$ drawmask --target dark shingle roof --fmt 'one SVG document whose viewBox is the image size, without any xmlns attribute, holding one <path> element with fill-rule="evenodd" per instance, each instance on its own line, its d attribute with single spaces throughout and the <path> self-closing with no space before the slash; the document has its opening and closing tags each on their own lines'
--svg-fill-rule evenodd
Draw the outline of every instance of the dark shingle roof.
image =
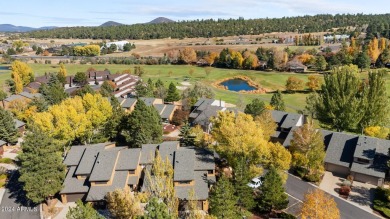
<svg viewBox="0 0 390 219">
<path fill-rule="evenodd" d="M 21 99 L 24 98 L 20 95 L 12 95 L 10 96 L 3 101 L 9 102 Z"/>
<path fill-rule="evenodd" d="M 43 96 L 39 93 L 34 93 L 34 94 L 26 92 L 21 92 L 19 95 L 23 96 L 27 98 L 32 99 L 41 97 Z"/>
<path fill-rule="evenodd" d="M 138 184 L 139 178 L 140 177 L 136 175 L 134 176 L 129 176 L 127 182 L 128 185 L 134 185 Z"/>
<path fill-rule="evenodd" d="M 290 147 L 291 143 L 291 141 L 293 138 L 293 134 L 296 129 L 300 127 L 295 126 L 293 127 L 292 127 L 283 143 L 283 146 L 286 147 Z M 279 133 L 280 135 L 280 132 Z"/>
<path fill-rule="evenodd" d="M 74 175 L 76 168 L 75 166 L 71 166 L 69 169 L 63 184 L 64 186 L 60 193 L 62 194 L 65 193 L 87 193 L 89 189 L 89 187 L 85 181 L 87 180 L 85 179 L 77 179 Z"/>
<path fill-rule="evenodd" d="M 126 98 L 121 105 L 122 108 L 130 108 L 136 104 L 137 100 L 138 99 L 132 98 Z"/>
<path fill-rule="evenodd" d="M 182 149 L 176 151 L 175 153 L 174 166 L 174 181 L 189 181 L 194 180 L 195 157 L 195 151 L 190 149 L 184 149 L 180 148 Z"/>
<path fill-rule="evenodd" d="M 77 166 L 79 163 L 83 155 L 86 148 L 86 146 L 72 146 L 66 156 L 65 161 L 64 159 L 64 164 L 68 166 Z"/>
<path fill-rule="evenodd" d="M 155 154 L 156 149 L 158 145 L 159 144 L 143 144 L 142 147 L 141 153 L 140 164 L 149 164 L 153 162 Z"/>
<path fill-rule="evenodd" d="M 165 105 L 165 107 L 162 113 L 160 114 L 162 119 L 169 119 L 169 117 L 173 114 L 175 110 L 175 106 L 173 105 L 167 105 L 169 104 Z"/>
<path fill-rule="evenodd" d="M 166 105 L 164 104 L 155 104 L 154 106 L 158 113 L 161 115 Z"/>
<path fill-rule="evenodd" d="M 366 159 L 370 160 L 374 159 L 375 155 L 377 144 L 376 138 L 372 138 L 365 136 L 359 136 L 358 139 L 354 155 L 354 157 Z"/>
<path fill-rule="evenodd" d="M 101 151 L 98 156 L 97 158 L 91 174 L 89 178 L 89 181 L 109 181 L 111 178 L 114 169 L 118 154 L 118 150 L 113 150 L 109 151 Z"/>
<path fill-rule="evenodd" d="M 300 119 L 302 119 L 303 115 L 294 113 L 288 113 L 286 117 L 280 127 L 283 128 L 288 129 L 293 127 L 297 125 Z"/>
<path fill-rule="evenodd" d="M 135 170 L 139 164 L 141 149 L 139 148 L 127 148 L 122 150 L 121 149 L 115 171 L 116 170 Z"/>
<path fill-rule="evenodd" d="M 108 192 L 111 192 L 117 189 L 121 189 L 125 188 L 128 174 L 128 171 L 115 171 L 114 176 L 114 178 L 111 186 L 91 186 L 87 196 L 86 201 L 99 201 L 104 200 L 104 199 Z"/>
<path fill-rule="evenodd" d="M 2 146 L 8 143 L 4 142 L 6 141 L 0 140 L 0 146 Z"/>
<path fill-rule="evenodd" d="M 381 178 L 385 178 L 386 172 L 388 168 L 387 165 L 388 158 L 387 158 L 384 156 L 376 156 L 374 160 L 373 164 L 363 164 L 355 162 L 353 162 L 351 169 L 352 172 L 360 173 L 365 174 L 371 176 L 379 177 Z"/>
<path fill-rule="evenodd" d="M 195 154 L 195 162 L 194 169 L 195 171 L 200 170 L 215 170 L 215 163 L 214 152 L 206 149 L 195 147 L 188 147 L 186 148 L 194 150 Z"/>
<path fill-rule="evenodd" d="M 166 159 L 167 157 L 173 166 L 174 155 L 175 151 L 179 148 L 179 142 L 177 141 L 166 141 L 168 142 L 164 142 L 159 145 L 159 150 L 161 158 L 165 161 Z"/>
<path fill-rule="evenodd" d="M 99 152 L 103 150 L 106 145 L 105 143 L 101 143 L 103 144 L 99 144 L 87 146 L 85 151 L 78 166 L 76 171 L 76 175 L 87 175 L 91 174 L 92 170 Z"/>
<path fill-rule="evenodd" d="M 139 98 L 148 106 L 152 106 L 154 102 L 157 98 L 152 98 L 144 97 Z"/>
<path fill-rule="evenodd" d="M 193 122 L 194 124 L 198 124 L 204 127 L 206 127 L 210 122 L 210 118 L 218 115 L 218 112 L 223 110 L 224 109 L 223 107 L 215 106 L 209 106 L 199 114 Z"/>
<path fill-rule="evenodd" d="M 21 120 L 14 119 L 15 123 L 15 128 L 17 128 L 17 129 L 26 125 L 24 122 L 20 121 Z"/>
<path fill-rule="evenodd" d="M 333 133 L 329 143 L 327 147 L 325 162 L 342 166 L 346 167 L 350 167 L 350 165 L 353 161 L 353 156 L 355 151 L 356 145 L 358 139 L 357 136 L 349 134 L 344 133 L 340 133 L 334 132 L 336 133 Z"/>
<path fill-rule="evenodd" d="M 176 196 L 180 199 L 184 200 L 184 199 L 188 200 L 189 198 L 189 194 L 193 189 L 195 193 L 195 198 L 198 200 L 204 200 L 208 199 L 209 195 L 208 181 L 207 172 L 205 171 L 195 171 L 194 174 L 195 181 L 195 185 L 193 186 L 187 186 L 189 185 L 181 186 L 175 186 L 175 188 Z"/>
</svg>

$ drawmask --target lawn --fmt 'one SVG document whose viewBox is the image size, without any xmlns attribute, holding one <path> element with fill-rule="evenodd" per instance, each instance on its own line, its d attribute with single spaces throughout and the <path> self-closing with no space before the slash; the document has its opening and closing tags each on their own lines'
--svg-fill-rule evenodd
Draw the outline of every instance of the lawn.
<svg viewBox="0 0 390 219">
<path fill-rule="evenodd" d="M 293 75 L 305 81 L 306 83 L 308 74 L 300 74 L 281 72 L 269 72 L 246 70 L 240 70 L 213 68 L 210 74 L 206 75 L 204 68 L 184 65 L 145 65 L 144 68 L 146 72 L 142 77 L 145 81 L 149 78 L 155 80 L 160 79 L 166 84 L 172 82 L 178 85 L 185 80 L 193 84 L 198 81 L 200 81 L 209 85 L 218 80 L 231 77 L 238 75 L 242 75 L 247 76 L 263 87 L 272 90 L 284 90 L 285 83 L 288 77 Z M 272 94 L 242 94 L 230 91 L 218 89 L 213 87 L 217 99 L 221 99 L 233 104 L 236 104 L 240 98 L 246 103 L 250 102 L 253 98 L 260 98 L 267 102 L 270 101 Z M 91 65 L 67 64 L 66 67 L 68 74 L 74 74 L 80 71 L 85 71 L 89 68 L 92 67 L 98 70 L 110 69 L 111 73 L 121 72 L 128 69 L 133 70 L 134 66 L 130 65 L 112 65 L 108 64 L 104 65 Z M 295 112 L 296 111 L 305 108 L 305 100 L 308 95 L 307 93 L 297 93 L 293 94 L 285 94 L 284 97 L 287 108 L 287 111 Z M 43 75 L 47 72 L 57 72 L 59 68 L 59 65 L 44 64 L 30 64 L 35 73 L 36 76 Z M 9 65 L 0 65 L 0 84 L 4 84 L 5 80 L 10 78 L 10 74 Z M 387 83 L 388 92 L 390 93 L 390 79 Z M 366 72 L 361 75 L 366 78 Z M 190 68 L 194 72 L 190 75 Z"/>
</svg>

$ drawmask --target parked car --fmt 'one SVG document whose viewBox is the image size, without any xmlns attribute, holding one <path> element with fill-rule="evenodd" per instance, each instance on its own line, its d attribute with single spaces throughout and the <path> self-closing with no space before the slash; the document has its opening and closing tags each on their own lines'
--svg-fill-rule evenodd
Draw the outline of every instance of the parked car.
<svg viewBox="0 0 390 219">
<path fill-rule="evenodd" d="M 259 177 L 253 178 L 247 185 L 252 188 L 255 189 L 261 186 L 262 183 L 264 179 L 265 178 L 261 176 Z"/>
</svg>

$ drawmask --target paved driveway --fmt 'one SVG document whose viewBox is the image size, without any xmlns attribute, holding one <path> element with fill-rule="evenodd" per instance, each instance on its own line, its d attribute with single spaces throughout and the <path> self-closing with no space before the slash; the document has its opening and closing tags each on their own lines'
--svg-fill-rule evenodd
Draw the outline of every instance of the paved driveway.
<svg viewBox="0 0 390 219">
<path fill-rule="evenodd" d="M 6 186 L 6 190 L 0 204 L 0 219 L 40 219 L 40 214 L 39 205 L 33 205 L 29 204 L 22 189 L 20 184 L 17 180 L 19 176 L 19 174 L 16 169 Z"/>
<path fill-rule="evenodd" d="M 340 211 L 340 215 L 342 219 L 376 219 L 381 218 L 358 207 L 338 197 L 332 195 Z M 305 193 L 311 190 L 317 189 L 318 188 L 309 183 L 305 182 L 298 178 L 289 174 L 287 181 L 285 185 L 287 193 L 295 199 L 298 200 L 303 201 Z"/>
</svg>

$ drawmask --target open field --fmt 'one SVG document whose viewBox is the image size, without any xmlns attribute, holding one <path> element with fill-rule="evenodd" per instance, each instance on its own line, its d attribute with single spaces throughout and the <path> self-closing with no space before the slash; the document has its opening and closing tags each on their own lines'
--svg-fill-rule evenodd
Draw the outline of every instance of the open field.
<svg viewBox="0 0 390 219">
<path fill-rule="evenodd" d="M 148 65 L 143 66 L 146 72 L 142 77 L 145 81 L 149 78 L 155 81 L 160 78 L 167 86 L 171 82 L 175 83 L 178 86 L 182 86 L 181 82 L 185 81 L 186 78 L 190 78 L 186 81 L 192 85 L 199 81 L 200 82 L 210 85 L 214 82 L 221 79 L 228 78 L 238 75 L 246 76 L 250 78 L 261 86 L 271 90 L 284 90 L 285 83 L 288 77 L 293 75 L 305 81 L 306 82 L 309 74 L 302 74 L 283 72 L 269 72 L 246 70 L 240 70 L 213 68 L 209 76 L 208 77 L 203 69 L 205 68 L 185 65 Z M 240 98 L 246 103 L 255 98 L 260 98 L 268 102 L 271 98 L 272 94 L 241 94 L 236 92 L 220 89 L 213 87 L 217 99 L 221 99 L 233 104 L 236 104 Z M 128 69 L 133 70 L 134 66 L 132 65 L 90 65 L 68 64 L 65 66 L 69 74 L 74 74 L 79 71 L 85 71 L 89 68 L 92 67 L 98 70 L 110 69 L 111 73 L 121 72 Z M 293 112 L 305 108 L 305 100 L 309 93 L 296 93 L 294 94 L 285 94 L 284 97 L 288 110 Z M 60 66 L 56 65 L 41 64 L 30 64 L 35 73 L 36 76 L 42 75 L 46 72 L 57 72 Z M 5 80 L 10 78 L 10 73 L 9 66 L 5 65 L 0 65 L 0 84 L 4 84 Z M 390 93 L 390 76 L 388 76 L 387 87 L 388 93 Z M 367 77 L 367 72 L 362 73 L 362 77 Z M 190 69 L 193 69 L 193 75 L 189 74 Z"/>
<path fill-rule="evenodd" d="M 138 40 L 127 39 L 128 42 L 136 44 L 136 49 L 129 52 L 117 52 L 105 56 L 130 56 L 132 53 L 136 53 L 142 56 L 162 56 L 171 50 L 181 50 L 186 47 L 193 47 L 195 50 L 219 52 L 223 49 L 228 47 L 234 50 L 241 51 L 247 49 L 254 52 L 259 47 L 271 47 L 284 48 L 288 46 L 293 50 L 300 48 L 305 50 L 313 48 L 318 48 L 321 46 L 301 46 L 297 47 L 290 44 L 278 44 L 272 43 L 272 39 L 294 37 L 298 33 L 288 32 L 284 32 L 282 33 L 271 33 L 256 35 L 246 35 L 209 38 L 195 38 L 173 39 L 168 38 L 164 39 Z M 77 43 L 99 43 L 103 40 L 83 39 L 39 39 L 27 38 L 29 39 L 22 39 L 32 45 L 38 43 L 43 43 L 50 46 Z M 216 45 L 217 40 L 223 40 L 224 45 Z M 313 33 L 313 35 L 324 35 L 325 31 L 320 33 Z M 262 38 L 262 41 L 256 41 L 256 38 Z M 328 46 L 325 43 L 323 47 Z M 340 44 L 331 44 L 335 46 Z"/>
</svg>

